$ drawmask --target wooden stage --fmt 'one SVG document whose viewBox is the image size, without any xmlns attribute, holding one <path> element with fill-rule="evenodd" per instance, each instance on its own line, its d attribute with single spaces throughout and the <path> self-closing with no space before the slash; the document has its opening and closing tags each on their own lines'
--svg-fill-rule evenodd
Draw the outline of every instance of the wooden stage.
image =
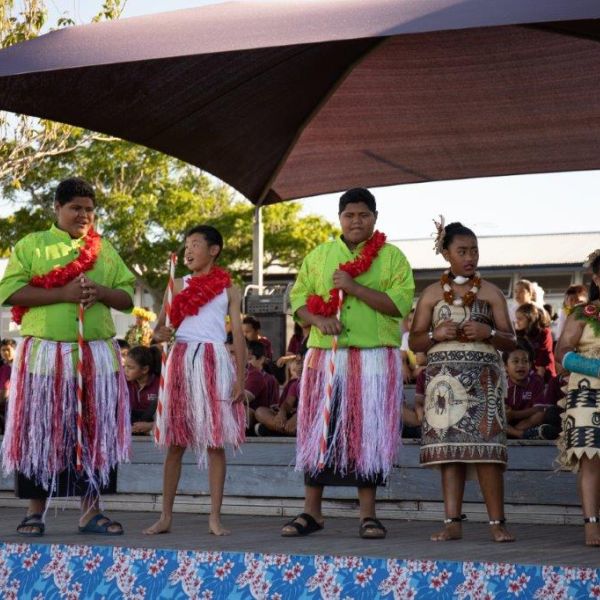
<svg viewBox="0 0 600 600">
<path fill-rule="evenodd" d="M 462 541 L 432 543 L 428 537 L 440 527 L 443 512 L 438 471 L 418 467 L 419 443 L 407 440 L 387 485 L 378 490 L 378 515 L 388 527 L 387 540 L 363 540 L 358 537 L 358 512 L 354 488 L 327 488 L 324 505 L 326 529 L 304 538 L 281 538 L 280 526 L 302 508 L 303 476 L 293 471 L 294 439 L 251 438 L 238 454 L 229 454 L 223 522 L 233 535 L 219 538 L 207 534 L 208 488 L 205 472 L 197 470 L 192 454 L 186 454 L 172 533 L 146 537 L 141 531 L 154 522 L 160 509 L 163 453 L 155 448 L 150 438 L 135 438 L 131 463 L 118 468 L 118 494 L 103 498 L 106 512 L 125 526 L 126 534 L 117 538 L 78 534 L 76 500 L 55 500 L 47 516 L 47 534 L 41 538 L 23 538 L 14 532 L 27 504 L 13 496 L 11 479 L 0 479 L 0 596 L 23 599 L 54 598 L 251 598 L 257 599 L 374 598 L 578 598 L 600 597 L 600 550 L 583 545 L 583 528 L 574 474 L 555 471 L 556 448 L 550 442 L 509 442 L 509 463 L 506 475 L 506 514 L 517 541 L 506 545 L 491 542 L 485 511 L 477 485 L 468 481 L 463 510 L 468 516 Z"/>
<path fill-rule="evenodd" d="M 428 541 L 429 535 L 440 527 L 441 523 L 393 520 L 385 521 L 389 536 L 384 540 L 363 540 L 358 537 L 358 518 L 328 518 L 324 530 L 303 538 L 284 538 L 280 536 L 280 529 L 285 520 L 279 517 L 230 515 L 223 517 L 224 525 L 233 532 L 229 537 L 217 537 L 207 534 L 207 516 L 195 514 L 176 514 L 171 534 L 151 536 L 142 534 L 143 529 L 153 523 L 157 513 L 113 511 L 107 514 L 124 524 L 125 532 L 124 536 L 112 537 L 78 534 L 77 529 L 78 512 L 73 510 L 50 510 L 47 519 L 47 534 L 42 538 L 24 538 L 15 534 L 15 527 L 24 515 L 23 509 L 0 508 L 0 540 L 9 543 L 29 542 L 47 544 L 70 544 L 115 545 L 133 548 L 162 548 L 178 550 L 222 551 L 313 555 L 320 554 L 449 561 L 480 561 L 556 565 L 599 568 L 600 564 L 600 549 L 588 548 L 583 543 L 583 526 L 520 524 L 510 525 L 518 540 L 509 544 L 492 543 L 489 538 L 488 526 L 482 523 L 464 523 L 464 539 L 445 543 Z"/>
</svg>

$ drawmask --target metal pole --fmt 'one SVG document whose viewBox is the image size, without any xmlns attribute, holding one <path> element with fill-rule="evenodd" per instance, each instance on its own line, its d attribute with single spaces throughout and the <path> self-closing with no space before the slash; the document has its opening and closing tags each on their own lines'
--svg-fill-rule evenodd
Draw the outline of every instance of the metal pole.
<svg viewBox="0 0 600 600">
<path fill-rule="evenodd" d="M 263 288 L 263 264 L 264 242 L 264 233 L 262 213 L 262 206 L 258 205 L 254 209 L 253 230 L 253 274 L 252 283 L 258 287 L 259 294 L 262 294 Z"/>
</svg>

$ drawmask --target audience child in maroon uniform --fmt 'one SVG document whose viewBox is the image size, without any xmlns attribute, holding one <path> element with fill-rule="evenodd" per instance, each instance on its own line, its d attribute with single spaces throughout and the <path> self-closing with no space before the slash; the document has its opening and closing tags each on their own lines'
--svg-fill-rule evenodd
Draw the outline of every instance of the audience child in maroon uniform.
<svg viewBox="0 0 600 600">
<path fill-rule="evenodd" d="M 543 379 L 532 370 L 533 356 L 533 349 L 526 339 L 520 338 L 516 349 L 503 353 L 503 358 L 506 369 L 508 384 L 507 394 L 505 399 L 507 426 L 507 435 L 512 438 L 530 437 L 530 432 L 525 431 L 530 427 L 530 418 L 538 413 L 543 414 L 545 406 L 544 385 Z"/>
<path fill-rule="evenodd" d="M 247 342 L 254 342 L 256 341 L 262 344 L 264 348 L 264 354 L 267 360 L 271 361 L 273 357 L 272 352 L 272 346 L 270 340 L 266 337 L 260 334 L 261 325 L 259 320 L 251 315 L 247 315 L 242 321 L 242 330 Z"/>
<path fill-rule="evenodd" d="M 551 378 L 556 377 L 556 371 L 553 347 L 553 343 L 551 331 L 549 327 L 549 318 L 546 312 L 531 303 L 522 304 L 516 311 L 515 316 L 515 327 L 518 337 L 524 337 L 532 345 L 534 352 L 534 365 L 536 373 L 547 383 Z"/>
<path fill-rule="evenodd" d="M 149 347 L 137 346 L 130 349 L 125 360 L 124 369 L 128 387 L 130 402 L 132 434 L 147 434 L 153 429 L 155 411 L 157 406 L 161 363 L 160 352 L 156 346 Z"/>
<path fill-rule="evenodd" d="M 279 385 L 275 377 L 264 371 L 264 367 L 266 360 L 264 345 L 258 341 L 247 342 L 248 356 L 245 385 L 245 391 L 248 408 L 247 423 L 248 430 L 253 431 L 256 423 L 255 410 L 261 407 L 269 408 L 270 406 L 278 404 L 279 394 Z"/>
<path fill-rule="evenodd" d="M 9 393 L 9 388 L 12 365 L 14 359 L 16 347 L 16 341 L 7 337 L 0 342 L 0 357 L 3 363 L 0 363 L 0 434 L 4 433 L 6 405 Z"/>
<path fill-rule="evenodd" d="M 255 429 L 256 434 L 260 436 L 279 435 L 296 436 L 296 414 L 299 395 L 299 385 L 302 368 L 302 357 L 296 356 L 295 360 L 289 365 L 290 377 L 282 392 L 277 405 L 268 407 L 261 406 L 256 409 L 255 416 L 257 423 Z"/>
</svg>

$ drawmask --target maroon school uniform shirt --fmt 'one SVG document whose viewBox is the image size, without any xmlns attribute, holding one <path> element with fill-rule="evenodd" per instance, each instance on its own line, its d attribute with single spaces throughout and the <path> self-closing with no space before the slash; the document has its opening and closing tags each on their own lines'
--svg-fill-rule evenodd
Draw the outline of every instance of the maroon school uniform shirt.
<svg viewBox="0 0 600 600">
<path fill-rule="evenodd" d="M 290 339 L 288 344 L 287 353 L 295 355 L 300 354 L 301 349 L 302 347 L 303 337 L 302 335 L 298 336 L 294 334 Z"/>
<path fill-rule="evenodd" d="M 272 345 L 269 339 L 263 336 L 261 336 L 258 340 L 263 346 L 264 348 L 265 356 L 269 361 L 272 360 Z"/>
<path fill-rule="evenodd" d="M 277 380 L 271 375 L 248 364 L 246 372 L 245 389 L 252 393 L 254 398 L 249 404 L 250 408 L 255 409 L 261 406 L 268 407 L 272 405 L 277 405 L 279 401 L 279 386 Z"/>
<path fill-rule="evenodd" d="M 554 360 L 553 341 L 550 328 L 542 328 L 537 336 L 526 336 L 535 350 L 534 367 L 543 367 L 545 370 L 544 382 L 548 382 L 551 378 L 556 377 L 556 369 Z"/>
<path fill-rule="evenodd" d="M 565 397 L 565 392 L 563 388 L 568 384 L 568 376 L 559 375 L 556 377 L 551 379 L 546 386 L 545 399 L 545 403 L 549 406 L 555 406 L 559 400 Z"/>
<path fill-rule="evenodd" d="M 293 408 L 295 413 L 299 396 L 299 386 L 300 380 L 296 378 L 289 380 L 284 387 L 279 399 L 279 405 L 283 404 L 283 403 L 288 397 L 292 397 L 296 399 Z"/>
<path fill-rule="evenodd" d="M 5 363 L 0 366 L 0 397 L 3 393 L 6 398 L 8 395 L 9 385 L 10 381 L 11 369 L 11 365 Z"/>
<path fill-rule="evenodd" d="M 506 406 L 514 410 L 522 410 L 536 406 L 542 406 L 546 403 L 544 391 L 544 383 L 541 377 L 535 373 L 531 372 L 523 384 L 518 384 L 514 382 L 509 378 L 507 395 L 505 399 Z"/>
<path fill-rule="evenodd" d="M 139 420 L 143 416 L 150 421 L 152 416 L 149 412 L 152 406 L 156 406 L 159 388 L 159 379 L 156 375 L 151 375 L 146 385 L 140 389 L 139 385 L 135 382 L 127 381 L 130 401 L 130 409 L 132 414 L 132 418 Z"/>
</svg>

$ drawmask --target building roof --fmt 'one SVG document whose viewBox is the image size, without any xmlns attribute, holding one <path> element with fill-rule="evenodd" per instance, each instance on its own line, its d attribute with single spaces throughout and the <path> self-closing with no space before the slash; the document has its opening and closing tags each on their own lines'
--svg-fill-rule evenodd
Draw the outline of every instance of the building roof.
<svg viewBox="0 0 600 600">
<path fill-rule="evenodd" d="M 583 233 L 569 233 L 537 234 L 479 237 L 480 262 L 479 268 L 507 268 L 552 265 L 581 266 L 588 254 L 595 249 L 600 247 L 600 232 L 587 232 Z M 432 237 L 423 239 L 389 240 L 404 252 L 414 270 L 442 269 L 448 265 L 441 256 L 434 253 Z"/>
</svg>

